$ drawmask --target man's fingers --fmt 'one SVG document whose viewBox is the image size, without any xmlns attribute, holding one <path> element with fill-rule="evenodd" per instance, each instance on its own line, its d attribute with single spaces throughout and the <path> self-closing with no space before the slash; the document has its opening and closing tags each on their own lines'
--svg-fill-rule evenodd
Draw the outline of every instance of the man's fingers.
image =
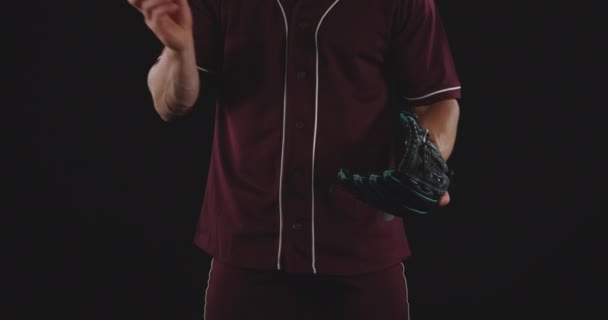
<svg viewBox="0 0 608 320">
<path fill-rule="evenodd" d="M 446 206 L 450 201 L 450 197 L 448 192 L 446 192 L 440 197 L 438 205 L 441 206 Z"/>
<path fill-rule="evenodd" d="M 144 17 L 145 23 L 148 27 L 165 46 L 174 50 L 180 51 L 192 44 L 192 18 L 189 6 L 189 0 L 127 0 L 130 4 L 141 12 Z"/>
<path fill-rule="evenodd" d="M 156 7 L 152 10 L 151 11 L 148 18 L 150 23 L 156 23 L 154 24 L 161 26 L 159 25 L 163 23 L 166 21 L 160 21 L 164 18 L 163 15 L 168 16 L 173 13 L 177 12 L 179 10 L 179 6 L 173 2 L 168 2 L 170 3 L 163 4 Z"/>
<path fill-rule="evenodd" d="M 174 0 L 174 2 L 176 2 L 180 7 L 183 6 L 189 6 L 189 1 L 187 0 Z"/>
<path fill-rule="evenodd" d="M 158 6 L 161 5 L 169 3 L 175 3 L 175 0 L 128 0 L 129 4 L 135 8 L 139 11 L 147 18 L 150 14 L 153 9 Z"/>
<path fill-rule="evenodd" d="M 142 13 L 144 14 L 145 18 L 149 20 L 153 18 L 156 14 L 155 12 L 160 8 L 164 6 L 170 5 L 177 6 L 177 4 L 172 0 L 145 0 L 142 4 Z"/>
<path fill-rule="evenodd" d="M 137 10 L 141 11 L 141 5 L 143 1 L 144 0 L 128 0 L 128 3 L 132 6 L 136 8 Z"/>
<path fill-rule="evenodd" d="M 146 6 L 150 0 L 128 0 L 128 3 L 142 13 L 144 12 L 144 6 Z"/>
</svg>

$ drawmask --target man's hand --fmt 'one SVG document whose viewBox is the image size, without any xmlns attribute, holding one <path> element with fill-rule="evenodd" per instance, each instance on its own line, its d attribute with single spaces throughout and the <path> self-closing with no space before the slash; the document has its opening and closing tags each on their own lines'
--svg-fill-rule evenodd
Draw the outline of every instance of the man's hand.
<svg viewBox="0 0 608 320">
<path fill-rule="evenodd" d="M 390 214 L 403 217 L 413 214 L 425 214 L 431 212 L 437 206 L 446 206 L 450 200 L 447 190 L 451 181 L 451 173 L 440 151 L 435 144 L 430 141 L 428 130 L 419 126 L 417 115 L 404 109 L 400 114 L 401 123 L 405 132 L 404 143 L 405 147 L 404 154 L 397 168 L 386 170 L 381 173 L 374 173 L 369 175 L 351 174 L 347 169 L 341 168 L 337 177 L 340 185 L 360 200 L 370 206 Z"/>
<path fill-rule="evenodd" d="M 448 192 L 447 191 L 440 197 L 438 205 L 440 206 L 444 206 L 448 205 L 450 201 L 450 197 Z"/>
<path fill-rule="evenodd" d="M 179 53 L 194 46 L 192 27 L 193 28 L 192 14 L 187 0 L 128 0 L 129 3 L 143 14 L 146 24 L 163 44 L 168 48 Z"/>
</svg>

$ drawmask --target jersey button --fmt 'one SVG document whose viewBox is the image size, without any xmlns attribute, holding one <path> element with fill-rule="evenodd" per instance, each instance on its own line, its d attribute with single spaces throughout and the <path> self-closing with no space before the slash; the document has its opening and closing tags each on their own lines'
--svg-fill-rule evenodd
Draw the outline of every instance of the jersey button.
<svg viewBox="0 0 608 320">
<path fill-rule="evenodd" d="M 302 121 L 297 121 L 296 124 L 295 124 L 298 129 L 300 129 L 304 127 L 304 122 Z"/>
</svg>

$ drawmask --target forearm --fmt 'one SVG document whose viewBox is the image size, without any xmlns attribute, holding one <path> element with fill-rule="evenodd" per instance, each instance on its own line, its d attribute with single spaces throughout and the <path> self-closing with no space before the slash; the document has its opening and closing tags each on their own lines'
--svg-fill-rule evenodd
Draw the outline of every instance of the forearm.
<svg viewBox="0 0 608 320">
<path fill-rule="evenodd" d="M 443 100 L 433 104 L 424 106 L 414 107 L 413 111 L 417 114 L 419 121 L 421 127 L 429 130 L 430 138 L 433 143 L 438 147 L 444 159 L 448 159 L 452 153 L 456 139 L 457 129 L 460 113 L 460 108 L 457 101 L 453 99 Z"/>
<path fill-rule="evenodd" d="M 198 97 L 200 89 L 200 82 L 196 62 L 194 47 L 178 52 L 165 48 L 160 59 L 150 70 L 148 74 L 148 86 L 151 93 L 155 109 L 164 121 L 169 121 L 190 111 L 194 105 Z"/>
</svg>

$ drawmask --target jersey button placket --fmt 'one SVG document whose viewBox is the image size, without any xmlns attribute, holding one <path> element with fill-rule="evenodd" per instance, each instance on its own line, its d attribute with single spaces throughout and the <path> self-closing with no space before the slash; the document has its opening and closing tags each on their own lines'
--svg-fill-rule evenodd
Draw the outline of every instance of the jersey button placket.
<svg viewBox="0 0 608 320">
<path fill-rule="evenodd" d="M 303 176 L 300 170 L 295 169 L 288 173 L 287 178 L 287 185 L 286 185 L 288 193 L 293 196 L 301 196 L 302 194 L 301 190 L 299 188 L 302 182 L 303 178 Z"/>
<path fill-rule="evenodd" d="M 298 29 L 302 31 L 306 31 L 310 28 L 311 24 L 309 21 L 304 20 L 299 22 L 298 21 L 297 27 L 298 25 Z"/>
<path fill-rule="evenodd" d="M 290 175 L 288 202 L 285 219 L 287 230 L 285 230 L 289 245 L 286 250 L 286 258 L 294 268 L 302 271 L 310 269 L 311 259 L 310 255 L 311 247 L 311 208 L 312 200 L 310 191 L 312 147 L 313 132 L 311 127 L 314 120 L 314 82 L 315 54 L 314 29 L 310 19 L 303 18 L 297 4 L 292 16 L 294 20 L 290 32 L 290 47 L 288 73 L 290 78 L 288 92 L 291 103 L 287 117 L 292 131 L 289 140 L 291 153 L 288 166 L 294 169 L 299 167 L 301 175 Z"/>
<path fill-rule="evenodd" d="M 307 72 L 305 71 L 298 71 L 296 74 L 297 79 L 302 80 L 306 79 L 307 77 Z"/>
</svg>

